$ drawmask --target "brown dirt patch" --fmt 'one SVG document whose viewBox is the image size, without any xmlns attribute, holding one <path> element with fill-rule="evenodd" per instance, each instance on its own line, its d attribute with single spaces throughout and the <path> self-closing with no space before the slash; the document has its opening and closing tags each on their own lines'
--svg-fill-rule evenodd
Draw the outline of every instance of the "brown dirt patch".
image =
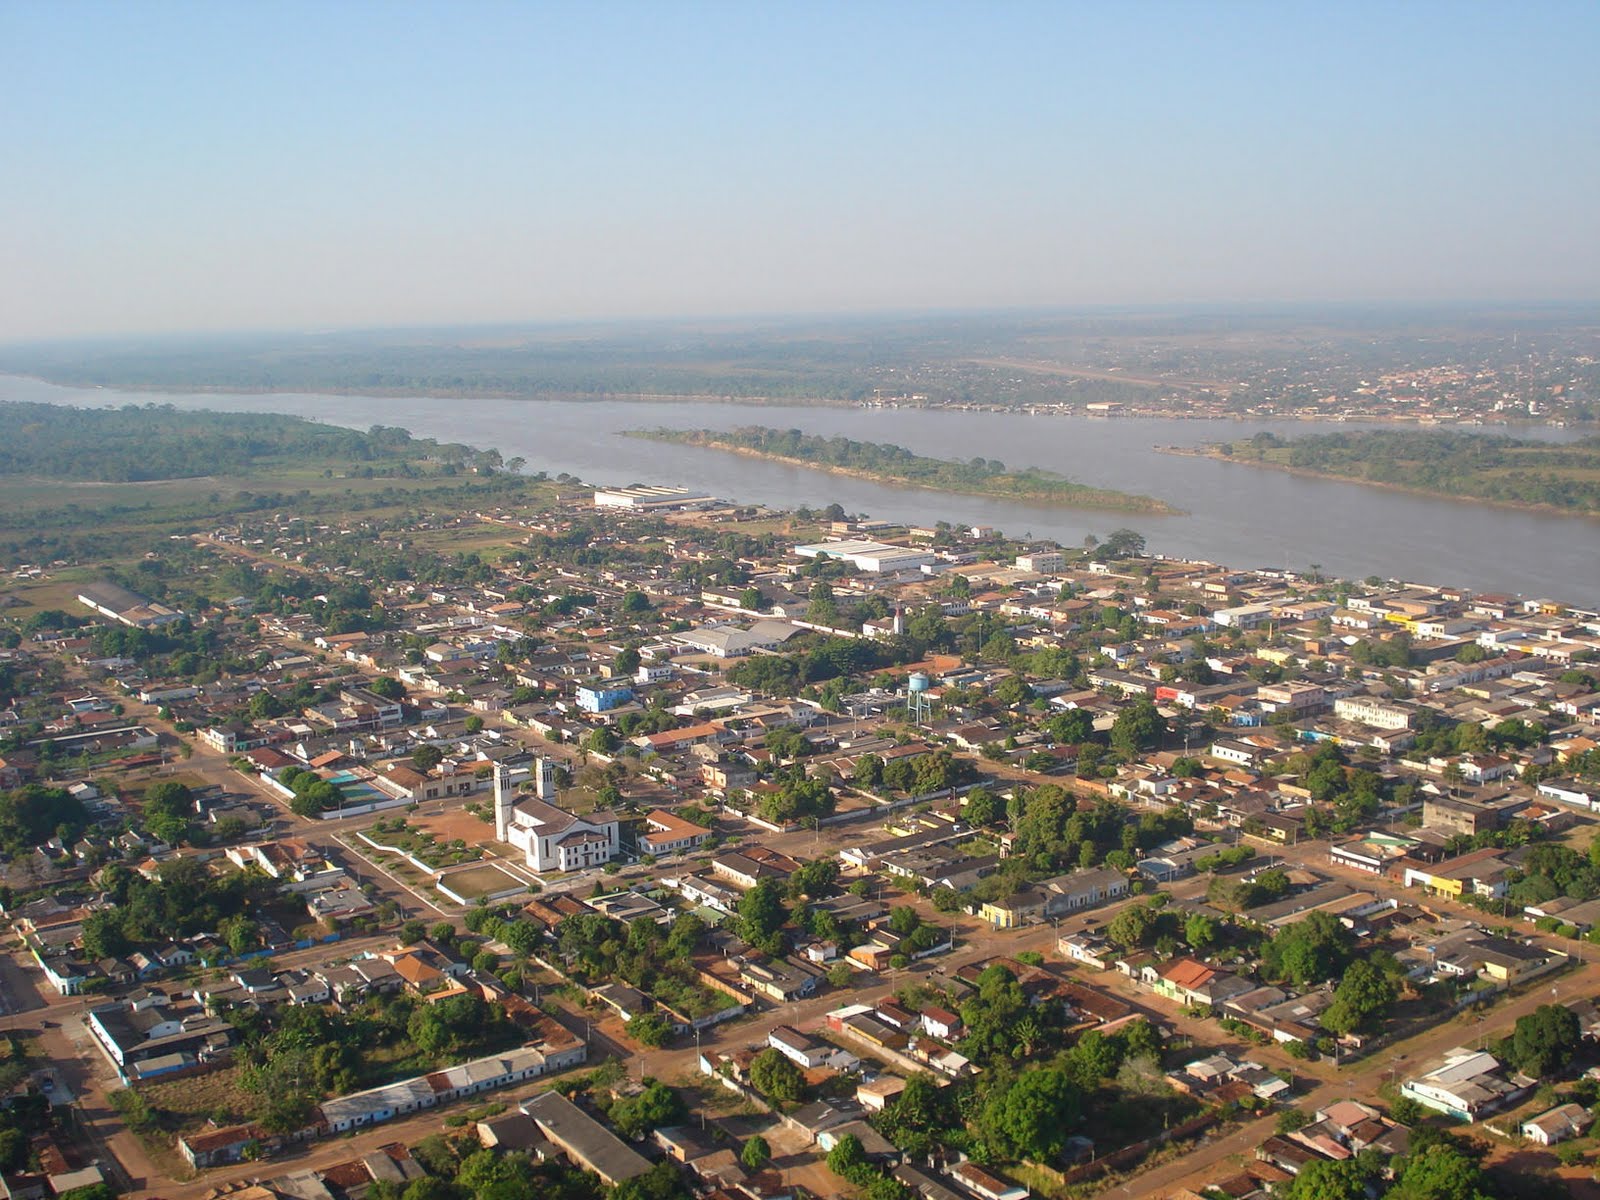
<svg viewBox="0 0 1600 1200">
<path fill-rule="evenodd" d="M 440 813 L 432 803 L 424 806 L 416 812 L 404 816 L 410 828 L 431 833 L 442 843 L 460 839 L 470 846 L 481 846 L 491 854 L 495 852 L 494 825 L 447 801 L 444 810 Z"/>
</svg>

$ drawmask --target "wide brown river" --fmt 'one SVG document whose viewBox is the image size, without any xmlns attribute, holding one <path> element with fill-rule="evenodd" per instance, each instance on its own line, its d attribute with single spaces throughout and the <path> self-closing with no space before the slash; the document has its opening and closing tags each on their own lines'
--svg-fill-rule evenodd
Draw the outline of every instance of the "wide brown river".
<svg viewBox="0 0 1600 1200">
<path fill-rule="evenodd" d="M 26 379 L 0 376 L 0 398 L 90 406 L 165 403 L 181 408 L 290 413 L 361 429 L 378 424 L 402 426 L 416 435 L 500 450 L 506 458 L 523 457 L 529 471 L 567 472 L 593 484 L 679 483 L 739 501 L 785 507 L 843 505 L 846 510 L 892 521 L 980 523 L 1073 545 L 1122 525 L 1138 529 L 1155 552 L 1245 567 L 1309 568 L 1345 576 L 1372 575 L 1550 597 L 1588 608 L 1600 607 L 1600 521 L 1439 499 L 1158 452 L 1154 447 L 1245 439 L 1264 429 L 1293 437 L 1333 427 L 1296 422 L 1077 418 L 999 413 L 652 403 L 331 396 L 292 394 L 160 394 L 62 388 Z M 1186 511 L 1180 516 L 1131 515 L 894 487 L 708 450 L 619 437 L 621 430 L 653 427 L 730 429 L 745 423 L 900 444 L 924 456 L 965 459 L 977 456 L 1052 470 L 1088 484 L 1152 495 Z M 1532 426 L 1518 435 L 1564 441 L 1580 435 L 1568 430 Z"/>
</svg>

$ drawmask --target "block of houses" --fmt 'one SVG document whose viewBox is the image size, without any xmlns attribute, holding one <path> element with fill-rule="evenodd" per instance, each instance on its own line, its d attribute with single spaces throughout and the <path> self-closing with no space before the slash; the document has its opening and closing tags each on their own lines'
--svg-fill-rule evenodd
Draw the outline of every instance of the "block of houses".
<svg viewBox="0 0 1600 1200">
<path fill-rule="evenodd" d="M 221 1127 L 212 1127 L 181 1136 L 177 1143 L 180 1153 L 191 1166 L 198 1169 L 242 1161 L 247 1157 L 272 1154 L 290 1142 L 302 1140 L 311 1134 L 310 1128 L 291 1135 L 273 1134 L 254 1123 Z"/>
<path fill-rule="evenodd" d="M 1469 894 L 1489 899 L 1499 899 L 1504 895 L 1509 874 L 1514 868 L 1505 857 L 1505 852 L 1490 846 L 1461 855 L 1437 865 L 1411 865 L 1406 867 L 1402 882 L 1405 887 L 1420 886 L 1425 893 L 1453 897 Z"/>
<path fill-rule="evenodd" d="M 920 1200 L 967 1200 L 966 1195 L 946 1186 L 918 1167 L 908 1164 L 901 1164 L 891 1172 L 892 1176 Z"/>
<path fill-rule="evenodd" d="M 1109 867 L 1075 872 L 1047 880 L 1020 891 L 1005 899 L 984 904 L 979 914 L 998 928 L 1014 928 L 1027 923 L 1053 919 L 1126 897 L 1129 893 L 1129 879 L 1123 872 Z"/>
<path fill-rule="evenodd" d="M 1057 939 L 1057 950 L 1064 958 L 1103 970 L 1110 970 L 1118 951 L 1103 935 L 1086 933 L 1064 934 Z"/>
<path fill-rule="evenodd" d="M 375 775 L 372 782 L 378 789 L 395 798 L 416 803 L 469 795 L 478 789 L 479 783 L 475 773 L 465 771 L 438 775 L 422 773 L 403 763 L 389 764 L 385 772 Z"/>
</svg>

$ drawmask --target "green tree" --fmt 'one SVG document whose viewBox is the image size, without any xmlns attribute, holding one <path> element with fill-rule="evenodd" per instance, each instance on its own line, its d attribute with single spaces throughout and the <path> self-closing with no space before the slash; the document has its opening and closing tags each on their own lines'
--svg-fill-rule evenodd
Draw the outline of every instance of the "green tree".
<svg viewBox="0 0 1600 1200">
<path fill-rule="evenodd" d="M 404 700 L 406 694 L 403 686 L 397 679 L 387 676 L 379 676 L 369 681 L 368 690 L 385 699 L 393 701 L 399 701 Z"/>
<path fill-rule="evenodd" d="M 1385 1200 L 1488 1200 L 1497 1193 L 1486 1174 L 1475 1160 L 1464 1153 L 1451 1140 L 1441 1140 L 1416 1149 L 1405 1158 L 1395 1185 L 1386 1195 Z"/>
<path fill-rule="evenodd" d="M 1286 1200 L 1366 1200 L 1367 1175 L 1356 1159 L 1337 1161 L 1314 1159 L 1304 1165 L 1284 1192 Z"/>
<path fill-rule="evenodd" d="M 736 906 L 741 935 L 753 945 L 766 949 L 780 944 L 782 927 L 787 919 L 788 914 L 783 904 L 780 884 L 771 879 L 763 879 L 741 897 Z"/>
<path fill-rule="evenodd" d="M 968 792 L 965 798 L 962 815 L 971 826 L 978 827 L 991 825 L 1004 817 L 1004 807 L 998 796 L 983 787 L 977 787 Z"/>
<path fill-rule="evenodd" d="M 755 1090 L 769 1100 L 780 1103 L 798 1102 L 804 1094 L 804 1080 L 797 1066 L 776 1049 L 769 1047 L 756 1055 L 749 1068 L 750 1081 Z"/>
<path fill-rule="evenodd" d="M 1121 1065 L 1123 1057 L 1123 1043 L 1119 1038 L 1105 1036 L 1094 1030 L 1084 1032 L 1064 1058 L 1063 1064 L 1070 1079 L 1085 1091 L 1092 1090 L 1103 1080 L 1115 1077 Z"/>
<path fill-rule="evenodd" d="M 997 703 L 1006 707 L 1016 707 L 1030 702 L 1034 694 L 1032 689 L 1020 676 L 1013 674 L 1002 679 L 994 688 L 991 694 Z"/>
<path fill-rule="evenodd" d="M 401 1194 L 401 1200 L 466 1200 L 465 1194 L 453 1183 L 443 1179 L 425 1175 L 410 1182 Z"/>
<path fill-rule="evenodd" d="M 832 587 L 824 580 L 817 580 L 810 589 L 806 620 L 826 626 L 831 626 L 838 618 L 839 614 Z"/>
<path fill-rule="evenodd" d="M 1338 978 L 1353 956 L 1353 937 L 1337 918 L 1325 912 L 1317 911 L 1298 921 L 1281 928 L 1263 947 L 1263 960 L 1269 974 L 1276 978 L 1285 978 L 1302 987 Z"/>
<path fill-rule="evenodd" d="M 755 1134 L 746 1141 L 741 1149 L 740 1156 L 741 1163 L 749 1170 L 753 1172 L 759 1171 L 770 1161 L 771 1155 L 770 1147 L 766 1139 L 759 1134 Z"/>
<path fill-rule="evenodd" d="M 826 1162 L 829 1170 L 834 1174 L 852 1180 L 859 1169 L 869 1163 L 860 1139 L 853 1134 L 846 1134 L 836 1140 L 834 1147 L 827 1153 Z"/>
<path fill-rule="evenodd" d="M 114 909 L 92 911 L 83 921 L 80 936 L 84 952 L 93 959 L 117 957 L 128 952 L 134 948 L 124 932 L 121 915 Z"/>
<path fill-rule="evenodd" d="M 193 794 L 185 784 L 173 782 L 162 782 L 152 786 L 145 793 L 142 810 L 144 829 L 169 845 L 179 844 L 187 838 L 194 813 Z"/>
<path fill-rule="evenodd" d="M 980 1112 L 978 1126 L 985 1141 L 1006 1156 L 1050 1162 L 1059 1156 L 1082 1112 L 1083 1095 L 1063 1071 L 1052 1067 L 1035 1066 L 1008 1083 L 993 1085 Z"/>
<path fill-rule="evenodd" d="M 831 891 L 839 872 L 838 862 L 832 858 L 819 858 L 806 863 L 792 874 L 788 882 L 788 890 L 792 896 L 804 896 L 815 899 L 825 896 Z"/>
<path fill-rule="evenodd" d="M 856 787 L 867 790 L 877 789 L 884 781 L 885 763 L 881 757 L 875 754 L 865 754 L 857 760 L 852 775 L 852 782 Z"/>
<path fill-rule="evenodd" d="M 1576 1014 L 1560 1004 L 1546 1004 L 1539 1007 L 1535 1012 L 1518 1018 L 1511 1037 L 1500 1044 L 1503 1053 L 1517 1069 L 1535 1079 L 1548 1077 L 1573 1059 L 1581 1043 L 1581 1027 Z"/>
<path fill-rule="evenodd" d="M 1157 920 L 1157 914 L 1145 904 L 1127 906 L 1114 917 L 1107 927 L 1106 936 L 1114 943 L 1125 950 L 1132 950 L 1142 946 L 1153 936 Z"/>
<path fill-rule="evenodd" d="M 656 1164 L 643 1174 L 620 1182 L 606 1194 L 606 1200 L 690 1200 L 690 1195 L 684 1186 L 681 1175 L 674 1163 L 663 1161 Z M 503 1200 L 496 1196 L 487 1196 L 480 1192 L 478 1200 Z M 546 1200 L 542 1192 L 526 1198 L 526 1200 Z M 524 1200 L 519 1196 L 510 1200 Z"/>
<path fill-rule="evenodd" d="M 1339 1035 L 1363 1031 L 1370 1028 L 1385 1014 L 1398 998 L 1398 991 L 1392 979 L 1366 959 L 1356 959 L 1346 968 L 1333 996 L 1332 1002 L 1322 1015 L 1321 1023 L 1329 1032 Z"/>
<path fill-rule="evenodd" d="M 1093 718 L 1089 711 L 1084 709 L 1072 709 L 1052 717 L 1045 725 L 1045 729 L 1055 742 L 1064 745 L 1077 745 L 1090 740 L 1093 735 Z"/>
<path fill-rule="evenodd" d="M 1114 721 L 1111 733 L 1111 749 L 1126 761 L 1136 758 L 1141 750 L 1155 745 L 1165 730 L 1165 723 L 1153 703 L 1145 698 L 1134 702 L 1121 710 Z"/>
<path fill-rule="evenodd" d="M 671 1024 L 662 1013 L 653 1011 L 636 1014 L 628 1021 L 625 1028 L 629 1037 L 647 1047 L 658 1048 L 664 1045 L 671 1035 Z"/>
<path fill-rule="evenodd" d="M 637 1138 L 655 1129 L 682 1121 L 687 1110 L 681 1099 L 673 1089 L 658 1081 L 650 1080 L 641 1092 L 614 1102 L 608 1116 L 627 1137 Z"/>
<path fill-rule="evenodd" d="M 117 1192 L 111 1185 L 104 1182 L 100 1182 L 70 1189 L 59 1193 L 59 1200 L 117 1200 Z"/>
<path fill-rule="evenodd" d="M 421 773 L 426 774 L 438 766 L 443 759 L 443 752 L 439 747 L 429 744 L 425 744 L 415 749 L 409 758 L 414 769 Z"/>
<path fill-rule="evenodd" d="M 1202 953 L 1217 943 L 1218 933 L 1216 923 L 1212 918 L 1202 913 L 1193 913 L 1186 920 L 1184 926 L 1184 940 L 1196 953 Z"/>
</svg>

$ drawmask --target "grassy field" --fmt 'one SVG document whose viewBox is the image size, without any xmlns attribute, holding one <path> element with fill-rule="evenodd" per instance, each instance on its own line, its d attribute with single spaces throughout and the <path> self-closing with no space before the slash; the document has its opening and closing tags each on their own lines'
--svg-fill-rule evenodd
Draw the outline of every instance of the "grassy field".
<svg viewBox="0 0 1600 1200">
<path fill-rule="evenodd" d="M 344 463 L 330 461 L 262 468 L 224 478 L 207 476 L 134 483 L 104 483 L 17 476 L 0 477 L 0 567 L 27 562 L 45 566 L 54 560 L 94 558 L 107 563 L 125 563 L 162 548 L 171 537 L 209 531 L 221 525 L 291 507 L 300 515 L 332 521 L 395 517 L 437 504 L 458 511 L 476 506 L 475 492 L 481 491 L 483 506 L 533 512 L 553 501 L 556 485 L 527 479 L 437 474 L 425 463 L 416 464 L 414 476 L 346 476 Z M 431 549 L 496 553 L 520 540 L 516 529 L 487 522 L 456 529 L 422 532 Z M 57 585 L 74 581 L 58 569 L 42 584 Z M 51 593 L 37 593 L 44 602 L 29 607 L 63 607 Z"/>
<path fill-rule="evenodd" d="M 452 553 L 493 553 L 521 543 L 525 535 L 511 527 L 495 524 L 475 524 L 439 530 L 419 530 L 408 537 L 408 541 L 417 548 Z"/>
<path fill-rule="evenodd" d="M 479 897 L 503 892 L 512 887 L 525 887 L 522 880 L 495 864 L 487 863 L 482 865 L 449 871 L 441 877 L 440 883 L 468 902 L 473 902 Z"/>
<path fill-rule="evenodd" d="M 199 1128 L 214 1117 L 222 1124 L 235 1123 L 249 1118 L 254 1109 L 254 1099 L 241 1087 L 241 1068 L 230 1066 L 209 1073 L 172 1080 L 157 1080 L 139 1085 L 137 1089 L 149 1105 L 161 1114 L 162 1129 L 175 1136 Z"/>
</svg>

